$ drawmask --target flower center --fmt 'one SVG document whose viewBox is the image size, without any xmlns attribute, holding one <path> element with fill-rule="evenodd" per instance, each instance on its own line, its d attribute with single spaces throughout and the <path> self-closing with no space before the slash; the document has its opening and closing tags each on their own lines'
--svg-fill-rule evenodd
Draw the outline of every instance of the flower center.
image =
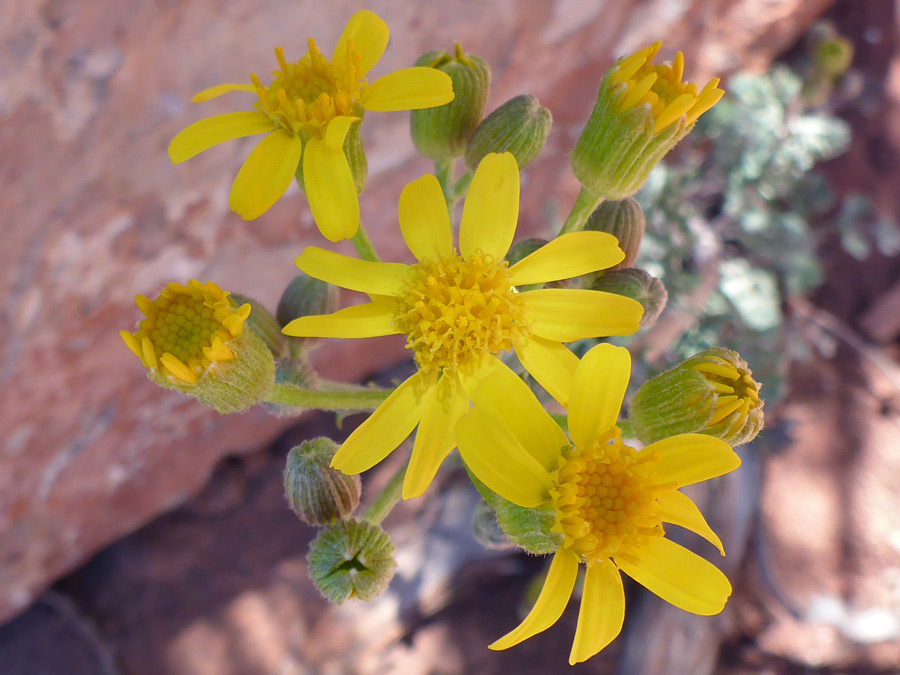
<svg viewBox="0 0 900 675">
<path fill-rule="evenodd" d="M 265 88 L 255 74 L 251 75 L 251 79 L 256 88 L 259 99 L 256 105 L 257 109 L 269 116 L 275 123 L 291 133 L 322 131 L 324 126 L 336 116 L 360 115 L 359 98 L 366 83 L 359 75 L 360 55 L 352 49 L 352 44 L 348 44 L 347 66 L 339 68 L 329 62 L 319 51 L 313 39 L 308 38 L 308 53 L 296 63 L 286 63 L 282 47 L 276 48 L 275 52 L 281 70 L 273 72 L 274 78 L 271 85 Z"/>
<path fill-rule="evenodd" d="M 564 534 L 565 545 L 572 548 L 588 563 L 612 557 L 636 559 L 636 551 L 646 543 L 648 538 L 664 534 L 656 504 L 656 497 L 661 490 L 675 488 L 675 484 L 658 484 L 651 467 L 656 455 L 640 453 L 621 441 L 619 428 L 602 436 L 594 446 L 586 449 L 577 449 L 561 463 L 557 476 L 557 485 L 551 493 L 556 507 L 557 520 L 553 529 Z"/>
<path fill-rule="evenodd" d="M 703 362 L 692 365 L 693 369 L 702 374 L 718 393 L 715 410 L 706 426 L 713 426 L 733 415 L 726 433 L 734 433 L 744 426 L 751 411 L 762 407 L 757 384 L 748 370 L 737 367 L 722 357 L 710 355 Z"/>
<path fill-rule="evenodd" d="M 511 349 L 516 341 L 531 334 L 525 322 L 520 299 L 513 290 L 509 280 L 508 263 L 477 252 L 466 260 L 458 255 L 432 260 L 423 260 L 412 266 L 413 272 L 399 298 L 399 305 L 394 320 L 398 329 L 407 334 L 407 347 L 413 350 L 420 369 L 433 370 L 453 369 L 468 374 L 482 362 L 483 356 Z"/>
<path fill-rule="evenodd" d="M 158 369 L 165 374 L 176 377 L 183 383 L 194 384 L 205 371 L 217 362 L 232 360 L 235 356 L 228 343 L 243 333 L 243 325 L 250 313 L 250 304 L 236 308 L 229 295 L 211 282 L 206 284 L 193 280 L 185 286 L 171 282 L 154 301 L 138 295 L 137 304 L 146 317 L 142 320 L 135 334 L 129 339 L 127 332 L 123 337 L 128 345 L 142 360 L 148 369 Z"/>
</svg>

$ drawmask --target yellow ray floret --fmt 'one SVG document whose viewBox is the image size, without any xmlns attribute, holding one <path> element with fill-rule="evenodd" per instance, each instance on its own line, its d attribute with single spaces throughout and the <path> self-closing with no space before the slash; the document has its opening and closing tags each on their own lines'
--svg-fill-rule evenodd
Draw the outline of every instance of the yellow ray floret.
<svg viewBox="0 0 900 675">
<path fill-rule="evenodd" d="M 183 385 L 193 385 L 217 363 L 234 360 L 235 355 L 228 343 L 243 334 L 244 325 L 250 314 L 250 304 L 236 306 L 227 293 L 212 282 L 204 283 L 192 279 L 187 286 L 171 282 L 154 301 L 140 295 L 136 297 L 136 304 L 145 316 L 134 333 L 120 331 L 121 338 L 148 370 L 157 372 Z"/>
</svg>

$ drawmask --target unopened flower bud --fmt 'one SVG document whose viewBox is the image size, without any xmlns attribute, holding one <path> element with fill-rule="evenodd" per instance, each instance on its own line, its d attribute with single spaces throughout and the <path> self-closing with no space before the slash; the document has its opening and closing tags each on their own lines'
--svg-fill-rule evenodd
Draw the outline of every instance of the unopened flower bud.
<svg viewBox="0 0 900 675">
<path fill-rule="evenodd" d="M 589 216 L 584 229 L 609 233 L 616 237 L 622 250 L 625 254 L 625 259 L 613 268 L 613 270 L 631 268 L 637 259 L 640 245 L 644 236 L 646 221 L 640 204 L 631 197 L 621 201 L 605 201 Z"/>
<path fill-rule="evenodd" d="M 720 99 L 724 92 L 717 88 L 718 78 L 713 79 L 699 92 L 695 84 L 682 81 L 684 61 L 680 51 L 671 65 L 654 65 L 652 61 L 662 43 L 656 43 L 616 62 L 606 73 L 601 83 L 595 106 L 571 156 L 572 170 L 587 191 L 603 199 L 621 200 L 635 193 L 645 182 L 651 171 L 670 150 L 691 131 L 697 118 L 708 110 Z"/>
<path fill-rule="evenodd" d="M 395 548 L 386 532 L 378 526 L 359 520 L 344 520 L 323 529 L 311 544 L 307 557 L 309 577 L 326 600 L 338 605 L 355 596 L 364 601 L 371 601 L 386 589 L 392 578 L 397 565 L 394 555 Z"/>
<path fill-rule="evenodd" d="M 537 238 L 528 238 L 514 243 L 509 250 L 505 258 L 511 267 L 529 255 L 533 253 L 548 243 L 548 240 Z"/>
<path fill-rule="evenodd" d="M 360 502 L 361 482 L 359 475 L 348 475 L 329 467 L 338 445 L 329 438 L 322 437 L 305 442 L 291 449 L 288 455 L 284 475 L 285 496 L 291 508 L 299 518 L 309 525 L 322 526 L 331 524 L 352 514 Z"/>
<path fill-rule="evenodd" d="M 436 107 L 411 111 L 411 135 L 417 151 L 431 160 L 447 160 L 462 156 L 465 151 L 467 142 L 481 120 L 490 88 L 491 75 L 489 66 L 477 56 L 463 53 L 461 46 L 457 42 L 454 56 L 445 51 L 431 51 L 420 57 L 414 65 L 435 68 L 450 75 L 453 85 L 454 99 L 449 103 Z"/>
<path fill-rule="evenodd" d="M 721 348 L 711 348 L 699 353 L 647 382 L 637 391 L 631 406 L 630 421 L 637 436 L 643 443 L 647 444 L 682 433 L 704 433 L 721 439 L 734 447 L 752 441 L 764 426 L 763 402 L 759 397 L 760 385 L 754 381 L 748 366 L 736 352 Z"/>
<path fill-rule="evenodd" d="M 465 154 L 466 166 L 473 171 L 488 153 L 502 153 L 508 151 L 513 154 L 520 169 L 530 163 L 540 152 L 546 143 L 552 124 L 552 116 L 549 110 L 541 106 L 535 97 L 527 95 L 520 95 L 509 100 L 492 112 L 478 127 L 470 139 Z"/>
<path fill-rule="evenodd" d="M 614 270 L 594 280 L 590 289 L 612 293 L 630 298 L 640 303 L 645 309 L 640 321 L 641 328 L 647 328 L 654 324 L 667 304 L 668 294 L 662 281 L 651 276 L 642 269 L 630 268 Z"/>
<path fill-rule="evenodd" d="M 232 294 L 231 299 L 240 306 L 248 303 L 251 308 L 250 315 L 247 320 L 246 325 L 251 328 L 261 337 L 276 359 L 283 357 L 286 353 L 286 338 L 281 332 L 281 326 L 276 319 L 264 306 L 252 298 L 239 294 Z"/>
<path fill-rule="evenodd" d="M 330 314 L 337 310 L 338 300 L 338 288 L 332 285 L 301 273 L 292 280 L 283 293 L 279 301 L 276 312 L 276 319 L 282 328 L 298 318 L 315 315 Z M 317 342 L 317 338 L 301 338 L 293 336 L 286 338 L 288 349 L 294 358 L 302 359 L 308 348 Z"/>
<path fill-rule="evenodd" d="M 137 305 L 145 316 L 134 333 L 119 331 L 123 341 L 142 362 L 150 379 L 161 386 L 189 395 L 223 413 L 243 411 L 259 403 L 272 386 L 275 374 L 274 358 L 268 347 L 254 330 L 246 330 L 245 325 L 251 313 L 250 303 L 238 305 L 214 283 L 191 280 L 187 286 L 171 282 L 153 302 L 144 296 L 136 296 Z"/>
</svg>

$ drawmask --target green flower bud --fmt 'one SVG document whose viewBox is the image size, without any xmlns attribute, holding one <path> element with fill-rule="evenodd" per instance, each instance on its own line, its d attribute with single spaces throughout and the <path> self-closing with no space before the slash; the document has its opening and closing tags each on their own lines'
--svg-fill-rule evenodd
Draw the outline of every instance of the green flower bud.
<svg viewBox="0 0 900 675">
<path fill-rule="evenodd" d="M 360 520 L 343 520 L 322 530 L 310 546 L 307 558 L 310 579 L 325 599 L 339 605 L 354 596 L 366 602 L 372 600 L 385 590 L 389 584 L 397 565 L 394 556 L 395 548 L 386 532 L 378 526 Z"/>
<path fill-rule="evenodd" d="M 571 167 L 584 188 L 595 196 L 613 200 L 622 200 L 636 192 L 643 184 L 655 166 L 692 129 L 697 118 L 712 107 L 725 92 L 717 88 L 719 80 L 714 78 L 699 93 L 695 84 L 682 82 L 683 58 L 679 51 L 672 65 L 653 65 L 652 60 L 662 44 L 657 43 L 616 62 L 604 75 L 593 111 L 571 155 Z"/>
<path fill-rule="evenodd" d="M 487 549 L 496 550 L 503 550 L 515 546 L 504 533 L 500 527 L 495 511 L 486 501 L 482 500 L 477 503 L 473 519 L 473 532 L 475 539 Z"/>
<path fill-rule="evenodd" d="M 711 348 L 699 353 L 647 382 L 637 391 L 631 406 L 630 422 L 639 439 L 647 444 L 682 433 L 704 433 L 721 439 L 733 446 L 742 445 L 754 439 L 764 425 L 763 402 L 759 397 L 760 385 L 754 381 L 748 366 L 736 352 L 721 348 Z"/>
<path fill-rule="evenodd" d="M 548 240 L 537 238 L 528 238 L 517 242 L 511 246 L 506 256 L 506 260 L 511 267 L 529 255 L 533 253 L 548 243 Z"/>
<path fill-rule="evenodd" d="M 321 437 L 304 443 L 291 449 L 288 455 L 284 475 L 285 496 L 291 508 L 300 519 L 309 525 L 322 526 L 331 524 L 352 514 L 359 503 L 361 492 L 361 480 L 359 475 L 348 475 L 329 467 L 338 446 L 332 439 Z"/>
<path fill-rule="evenodd" d="M 633 267 L 638 255 L 640 245 L 644 235 L 646 222 L 644 215 L 639 203 L 631 197 L 621 201 L 604 201 L 589 217 L 583 229 L 609 233 L 616 237 L 619 242 L 619 246 L 625 254 L 625 259 L 620 263 L 611 269 L 615 270 Z"/>
<path fill-rule="evenodd" d="M 270 350 L 254 330 L 245 330 L 245 325 L 251 313 L 250 303 L 238 305 L 214 283 L 191 280 L 187 286 L 171 282 L 153 302 L 143 296 L 137 296 L 136 303 L 146 318 L 140 322 L 135 333 L 120 331 L 121 338 L 147 369 L 149 379 L 162 386 L 191 396 L 222 413 L 240 412 L 260 403 L 271 387 L 275 377 L 275 362 Z"/>
<path fill-rule="evenodd" d="M 541 106 L 535 96 L 521 95 L 507 101 L 495 110 L 478 126 L 468 143 L 465 154 L 466 166 L 473 171 L 488 153 L 502 153 L 508 151 L 514 155 L 520 168 L 524 167 L 536 157 L 545 145 L 552 125 L 552 116 L 549 110 Z"/>
<path fill-rule="evenodd" d="M 337 310 L 339 292 L 337 287 L 301 273 L 292 280 L 283 293 L 279 301 L 276 313 L 276 319 L 282 328 L 299 317 L 332 313 Z M 291 356 L 296 359 L 304 359 L 309 348 L 318 342 L 318 338 L 303 338 L 291 336 L 286 338 L 287 346 Z"/>
<path fill-rule="evenodd" d="M 463 53 L 461 46 L 457 42 L 454 57 L 445 51 L 431 51 L 420 57 L 414 65 L 435 68 L 450 75 L 453 85 L 454 99 L 449 103 L 436 107 L 410 111 L 412 139 L 418 152 L 429 159 L 440 161 L 447 160 L 462 156 L 466 149 L 466 143 L 481 120 L 490 88 L 491 75 L 489 66 L 477 56 Z"/>
<path fill-rule="evenodd" d="M 287 354 L 286 337 L 281 332 L 282 327 L 267 309 L 255 300 L 241 294 L 232 294 L 231 299 L 239 305 L 250 304 L 251 311 L 246 324 L 255 331 L 265 343 L 277 360 Z"/>
<path fill-rule="evenodd" d="M 590 289 L 612 293 L 630 298 L 640 303 L 645 309 L 640 321 L 641 328 L 647 328 L 654 324 L 667 304 L 668 294 L 662 281 L 652 277 L 643 270 L 635 268 L 614 270 L 594 280 Z"/>
</svg>

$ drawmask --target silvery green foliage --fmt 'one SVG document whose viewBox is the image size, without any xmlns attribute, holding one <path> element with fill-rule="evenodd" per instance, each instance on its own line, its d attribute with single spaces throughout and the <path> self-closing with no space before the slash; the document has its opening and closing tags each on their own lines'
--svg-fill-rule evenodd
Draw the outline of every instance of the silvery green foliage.
<svg viewBox="0 0 900 675">
<path fill-rule="evenodd" d="M 741 75 L 730 80 L 725 98 L 698 121 L 696 130 L 684 143 L 677 163 L 659 165 L 637 197 L 647 216 L 647 232 L 637 266 L 662 279 L 670 293 L 670 305 L 677 307 L 711 277 L 715 286 L 711 294 L 703 294 L 702 313 L 696 325 L 674 345 L 673 361 L 713 345 L 736 349 L 752 366 L 766 398 L 773 403 L 779 398 L 789 362 L 804 355 L 807 348 L 785 324 L 781 306 L 789 295 L 805 293 L 820 282 L 821 272 L 810 222 L 821 222 L 834 202 L 826 180 L 813 170 L 817 162 L 840 155 L 849 145 L 850 133 L 847 123 L 827 113 L 807 110 L 801 97 L 802 79 L 784 66 L 760 76 Z M 890 236 L 882 235 L 882 246 L 891 246 Z M 655 372 L 636 373 L 636 382 Z"/>
</svg>

